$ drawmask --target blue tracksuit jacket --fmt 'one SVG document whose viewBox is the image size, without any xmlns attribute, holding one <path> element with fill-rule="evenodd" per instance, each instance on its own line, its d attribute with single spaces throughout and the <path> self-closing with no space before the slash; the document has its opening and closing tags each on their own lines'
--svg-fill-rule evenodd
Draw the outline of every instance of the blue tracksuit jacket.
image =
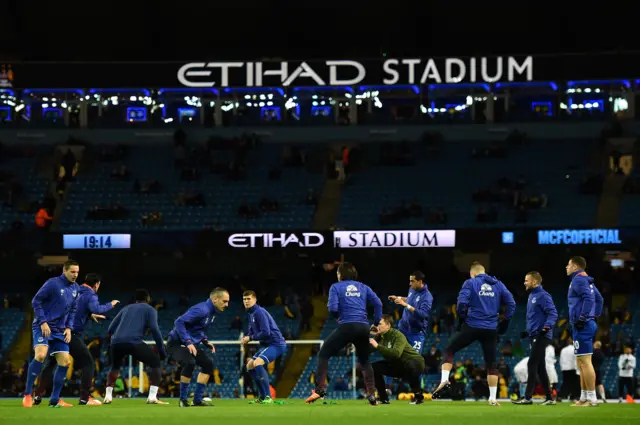
<svg viewBox="0 0 640 425">
<path fill-rule="evenodd" d="M 372 305 L 374 310 L 374 323 L 378 324 L 382 315 L 382 303 L 374 291 L 365 284 L 357 281 L 341 281 L 332 285 L 329 292 L 328 309 L 332 314 L 337 315 L 339 324 L 350 323 L 358 323 L 369 324 L 367 313 L 367 305 Z"/>
<path fill-rule="evenodd" d="M 188 309 L 185 313 L 176 319 L 174 323 L 174 329 L 170 332 L 169 336 L 179 340 L 184 344 L 197 344 L 207 340 L 207 332 L 209 327 L 213 322 L 218 311 L 213 304 L 210 298 L 205 301 L 197 304 Z"/>
<path fill-rule="evenodd" d="M 414 312 L 404 309 L 401 319 L 398 324 L 398 329 L 405 334 L 411 334 L 424 333 L 428 330 L 430 317 L 433 301 L 433 297 L 426 284 L 421 289 L 417 291 L 410 287 L 406 302 L 410 305 L 415 308 Z"/>
<path fill-rule="evenodd" d="M 568 296 L 569 317 L 571 325 L 580 320 L 584 321 L 593 320 L 601 315 L 603 307 L 603 299 L 594 283 L 594 279 L 586 274 L 582 269 L 570 274 L 571 282 L 569 287 Z"/>
<path fill-rule="evenodd" d="M 79 287 L 79 292 L 77 308 L 73 325 L 73 333 L 82 334 L 86 326 L 87 321 L 90 317 L 91 314 L 105 314 L 113 308 L 111 302 L 100 305 L 97 293 L 92 288 L 84 284 Z"/>
<path fill-rule="evenodd" d="M 267 311 L 256 303 L 254 306 L 247 310 L 249 318 L 249 329 L 247 335 L 253 341 L 259 341 L 262 346 L 286 346 L 285 340 L 275 321 L 268 311 Z"/>
<path fill-rule="evenodd" d="M 32 300 L 34 315 L 33 325 L 38 326 L 45 322 L 47 323 L 52 333 L 61 333 L 67 328 L 73 329 L 74 319 L 76 314 L 79 286 L 76 282 L 69 282 L 63 273 L 62 275 L 47 280 L 36 294 Z"/>
<path fill-rule="evenodd" d="M 109 327 L 108 332 L 111 336 L 111 344 L 117 344 L 121 343 L 128 344 L 138 344 L 142 343 L 146 334 L 150 331 L 156 344 L 158 350 L 162 353 L 166 353 L 161 332 L 158 325 L 157 316 L 157 312 L 153 307 L 146 303 L 136 303 L 125 306 L 115 317 Z"/>
<path fill-rule="evenodd" d="M 458 296 L 457 309 L 458 314 L 465 322 L 469 326 L 473 328 L 496 330 L 501 306 L 506 305 L 505 319 L 510 320 L 515 311 L 515 302 L 513 296 L 508 290 L 503 283 L 494 277 L 485 274 L 481 274 L 473 278 L 466 280 Z"/>
<path fill-rule="evenodd" d="M 528 298 L 527 309 L 527 317 L 526 330 L 530 336 L 540 336 L 552 339 L 553 328 L 557 321 L 558 316 L 557 311 L 550 294 L 543 289 L 541 285 L 531 291 Z M 542 335 L 537 334 L 545 327 L 550 327 L 549 331 Z"/>
</svg>

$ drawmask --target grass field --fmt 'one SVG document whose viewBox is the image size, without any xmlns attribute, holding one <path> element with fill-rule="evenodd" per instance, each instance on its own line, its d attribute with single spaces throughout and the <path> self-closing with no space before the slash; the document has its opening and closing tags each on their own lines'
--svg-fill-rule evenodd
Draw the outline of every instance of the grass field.
<svg viewBox="0 0 640 425">
<path fill-rule="evenodd" d="M 404 424 L 445 425 L 533 425 L 568 424 L 577 425 L 640 424 L 640 404 L 608 404 L 593 408 L 571 408 L 567 402 L 553 406 L 517 406 L 504 402 L 500 408 L 491 407 L 484 403 L 474 402 L 428 402 L 419 406 L 410 406 L 405 402 L 395 401 L 391 405 L 371 406 L 362 401 L 339 401 L 330 405 L 305 405 L 302 400 L 287 401 L 285 405 L 250 405 L 245 400 L 215 400 L 215 407 L 178 409 L 176 399 L 165 399 L 171 403 L 167 406 L 146 405 L 144 399 L 126 400 L 115 400 L 113 405 L 93 407 L 76 407 L 61 409 L 52 409 L 43 404 L 30 409 L 22 408 L 20 399 L 0 400 L 0 425 L 22 424 L 71 425 L 99 425 L 107 423 L 118 425 L 142 425 L 197 424 L 233 425 L 240 424 L 273 425 L 293 424 L 300 425 L 360 425 L 399 425 Z"/>
</svg>

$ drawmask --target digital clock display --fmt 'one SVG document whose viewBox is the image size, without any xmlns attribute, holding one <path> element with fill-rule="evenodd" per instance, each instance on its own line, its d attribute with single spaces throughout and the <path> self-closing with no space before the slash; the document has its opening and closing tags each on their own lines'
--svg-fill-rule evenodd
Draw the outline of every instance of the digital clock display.
<svg viewBox="0 0 640 425">
<path fill-rule="evenodd" d="M 63 234 L 63 249 L 131 249 L 131 234 Z"/>
</svg>

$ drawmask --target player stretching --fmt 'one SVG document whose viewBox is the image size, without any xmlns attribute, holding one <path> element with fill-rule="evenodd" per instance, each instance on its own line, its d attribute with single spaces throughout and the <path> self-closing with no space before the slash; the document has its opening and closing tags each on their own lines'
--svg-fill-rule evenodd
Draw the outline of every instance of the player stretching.
<svg viewBox="0 0 640 425">
<path fill-rule="evenodd" d="M 225 311 L 229 304 L 229 292 L 222 288 L 215 288 L 210 294 L 209 299 L 193 306 L 174 322 L 174 329 L 170 332 L 167 342 L 167 349 L 171 358 L 179 362 L 182 367 L 180 381 L 180 394 L 179 407 L 202 406 L 213 406 L 208 402 L 203 400 L 205 388 L 214 370 L 214 364 L 209 352 L 215 352 L 215 346 L 207 340 L 207 330 L 214 320 L 217 313 Z M 196 365 L 200 366 L 201 370 L 198 375 L 193 404 L 188 401 L 189 386 Z"/>
<path fill-rule="evenodd" d="M 476 341 L 480 342 L 487 371 L 487 379 L 490 391 L 489 402 L 490 406 L 499 406 L 496 398 L 497 394 L 498 374 L 496 359 L 497 334 L 503 335 L 507 330 L 510 320 L 514 314 L 516 305 L 512 295 L 501 281 L 486 274 L 484 266 L 478 262 L 473 262 L 470 269 L 470 279 L 466 280 L 458 296 L 457 309 L 459 320 L 459 331 L 452 336 L 444 352 L 441 375 L 441 383 L 433 393 L 433 398 L 438 398 L 444 389 L 450 386 L 449 377 L 453 364 L 454 354 Z M 502 304 L 506 306 L 505 319 L 499 322 L 499 315 Z"/>
<path fill-rule="evenodd" d="M 431 309 L 433 301 L 433 297 L 423 281 L 425 275 L 419 271 L 415 271 L 410 276 L 410 289 L 407 297 L 389 296 L 388 299 L 405 308 L 398 324 L 398 330 L 403 333 L 410 345 L 421 354 L 425 339 L 425 335 L 428 329 Z"/>
<path fill-rule="evenodd" d="M 246 367 L 248 372 L 258 387 L 259 395 L 257 402 L 260 404 L 272 404 L 273 401 L 270 396 L 270 390 L 269 375 L 265 367 L 285 353 L 286 349 L 285 340 L 273 318 L 266 310 L 257 304 L 257 298 L 255 292 L 250 290 L 243 293 L 243 304 L 249 315 L 249 330 L 247 335 L 242 338 L 242 343 L 246 344 L 250 341 L 259 341 L 262 348 L 252 358 L 248 360 Z"/>
<path fill-rule="evenodd" d="M 374 375 L 372 367 L 369 361 L 369 341 L 370 327 L 367 315 L 367 304 L 372 305 L 374 310 L 374 323 L 378 324 L 382 316 L 382 303 L 373 290 L 363 283 L 357 281 L 357 270 L 352 264 L 345 262 L 338 267 L 337 274 L 338 282 L 332 285 L 329 292 L 328 310 L 338 321 L 339 327 L 329 335 L 319 351 L 316 384 L 316 388 L 306 400 L 308 404 L 326 396 L 327 375 L 330 358 L 335 355 L 346 346 L 352 343 L 355 347 L 356 355 L 361 366 L 368 400 L 371 405 L 378 405 L 375 395 Z"/>
<path fill-rule="evenodd" d="M 157 311 L 149 304 L 151 297 L 146 289 L 137 289 L 136 294 L 136 303 L 128 305 L 122 309 L 114 319 L 109 327 L 108 332 L 111 337 L 110 353 L 111 369 L 108 375 L 106 393 L 103 404 L 111 404 L 115 380 L 120 376 L 120 368 L 124 357 L 130 355 L 136 360 L 150 366 L 150 389 L 146 404 L 169 404 L 157 399 L 158 388 L 161 378 L 161 360 L 166 357 L 166 351 L 157 320 Z M 156 354 L 150 346 L 143 342 L 144 337 L 150 330 L 160 355 Z"/>
<path fill-rule="evenodd" d="M 86 275 L 84 283 L 79 289 L 77 308 L 73 325 L 72 336 L 69 345 L 69 352 L 74 361 L 74 368 L 82 371 L 79 405 L 101 405 L 100 401 L 93 399 L 90 395 L 90 389 L 95 369 L 95 362 L 83 340 L 82 335 L 87 321 L 91 316 L 95 319 L 105 319 L 102 315 L 114 308 L 120 301 L 114 300 L 101 306 L 98 301 L 97 292 L 101 284 L 101 278 L 99 274 L 91 273 Z M 34 405 L 40 404 L 44 395 L 52 380 L 53 376 L 54 363 L 49 356 L 40 375 L 39 384 L 35 391 L 34 400 Z"/>
<path fill-rule="evenodd" d="M 596 386 L 596 376 L 592 362 L 593 344 L 597 329 L 597 319 L 601 314 L 603 306 L 603 298 L 594 284 L 594 279 L 585 273 L 586 261 L 583 257 L 575 256 L 570 259 L 566 267 L 567 274 L 571 279 L 568 294 L 569 317 L 572 330 L 575 353 L 580 374 L 581 398 L 571 406 L 578 407 L 597 407 Z"/>
<path fill-rule="evenodd" d="M 555 401 L 552 396 L 546 362 L 546 349 L 552 342 L 552 330 L 556 323 L 558 315 L 551 295 L 542 288 L 542 278 L 540 273 L 534 271 L 528 273 L 525 277 L 525 289 L 530 292 L 527 305 L 526 322 L 526 331 L 521 334 L 523 338 L 529 337 L 531 341 L 531 353 L 527 364 L 528 370 L 528 378 L 525 393 L 521 399 L 512 403 L 519 405 L 533 405 L 532 399 L 536 384 L 536 375 L 545 391 L 546 398 L 542 405 L 556 405 Z"/>
<path fill-rule="evenodd" d="M 77 304 L 77 298 L 79 287 L 76 282 L 79 272 L 79 266 L 77 262 L 70 260 L 64 263 L 62 275 L 48 280 L 44 284 L 36 294 L 32 301 L 35 316 L 33 321 L 32 328 L 35 355 L 28 369 L 26 387 L 23 400 L 23 406 L 29 408 L 33 406 L 34 402 L 32 395 L 33 386 L 42 369 L 46 356 L 54 356 L 58 365 L 53 378 L 53 387 L 49 407 L 72 407 L 60 399 L 60 393 L 65 381 L 70 362 L 69 347 Z"/>
</svg>

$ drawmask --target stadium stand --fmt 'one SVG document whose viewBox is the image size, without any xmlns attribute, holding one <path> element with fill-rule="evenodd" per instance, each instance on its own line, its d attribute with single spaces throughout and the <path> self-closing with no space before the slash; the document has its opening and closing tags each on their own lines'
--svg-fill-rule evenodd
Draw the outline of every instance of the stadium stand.
<svg viewBox="0 0 640 425">
<path fill-rule="evenodd" d="M 310 228 L 315 207 L 305 201 L 309 190 L 318 193 L 324 180 L 322 174 L 308 172 L 302 163 L 290 166 L 283 165 L 280 147 L 263 145 L 242 153 L 224 149 L 209 149 L 192 148 L 186 159 L 178 159 L 177 148 L 153 146 L 128 146 L 121 159 L 110 161 L 103 160 L 90 169 L 80 173 L 69 191 L 69 198 L 61 219 L 61 229 L 79 232 L 89 224 L 95 229 L 119 231 L 140 230 L 175 230 L 285 228 Z M 249 208 L 241 214 L 239 209 L 243 203 Z M 93 218 L 87 214 L 93 209 Z M 277 203 L 274 208 L 268 201 Z"/>
<path fill-rule="evenodd" d="M 13 344 L 23 326 L 26 319 L 26 313 L 23 312 L 16 308 L 8 308 L 4 309 L 0 309 L 0 331 L 1 339 L 0 352 L 6 352 Z"/>
<path fill-rule="evenodd" d="M 378 228 L 381 224 L 389 228 L 424 228 L 426 220 L 431 227 L 494 227 L 517 224 L 535 227 L 545 227 L 570 223 L 576 227 L 594 224 L 598 190 L 587 194 L 581 193 L 591 178 L 587 160 L 596 141 L 567 139 L 559 141 L 534 140 L 520 146 L 489 145 L 472 141 L 447 143 L 438 148 L 437 154 L 433 153 L 432 146 L 418 143 L 374 146 L 368 145 L 364 147 L 368 162 L 377 164 L 354 175 L 343 192 L 339 223 L 349 228 Z M 434 212 L 444 211 L 446 219 L 432 218 Z M 373 192 L 380 193 L 380 197 L 371 197 Z M 550 147 L 554 152 L 553 156 L 548 154 Z M 480 219 L 482 210 L 487 217 Z M 416 214 L 411 210 L 416 205 Z"/>
<path fill-rule="evenodd" d="M 0 231 L 4 231 L 22 226 L 29 228 L 33 226 L 35 214 L 39 205 L 45 201 L 48 185 L 52 179 L 40 176 L 38 172 L 38 154 L 44 150 L 30 146 L 13 147 L 7 148 L 0 146 L 0 184 L 3 189 L 4 197 L 3 201 L 0 205 Z"/>
</svg>

